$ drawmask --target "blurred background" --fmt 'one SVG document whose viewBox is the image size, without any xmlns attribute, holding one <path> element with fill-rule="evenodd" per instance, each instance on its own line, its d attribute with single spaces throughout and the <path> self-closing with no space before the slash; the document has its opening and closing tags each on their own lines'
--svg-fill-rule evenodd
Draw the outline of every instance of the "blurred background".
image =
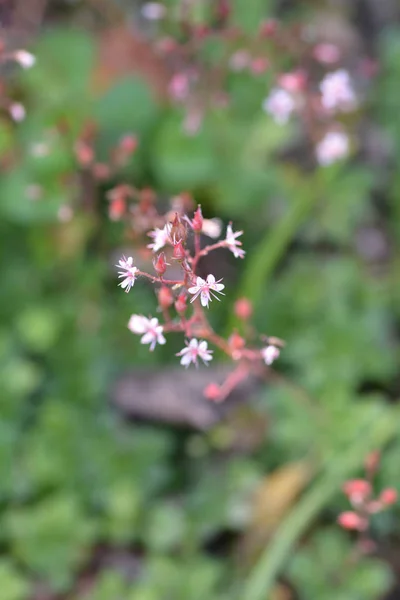
<svg viewBox="0 0 400 600">
<path fill-rule="evenodd" d="M 400 175 L 400 9 L 397 0 L 168 0 L 159 3 L 120 0 L 1 0 L 0 201 L 0 600 L 394 600 L 400 597 L 399 507 L 375 516 L 371 525 L 375 547 L 368 557 L 354 557 L 355 536 L 336 525 L 337 514 L 350 507 L 340 488 L 346 479 L 363 476 L 363 460 L 372 449 L 383 451 L 375 488 L 399 487 Z M 228 335 L 237 325 L 233 310 L 235 299 L 247 296 L 254 304 L 253 323 L 261 333 L 283 337 L 287 344 L 267 383 L 250 380 L 222 405 L 210 404 L 201 394 L 206 383 L 223 378 L 230 365 L 220 357 L 209 369 L 181 370 L 174 354 L 184 345 L 177 338 L 150 354 L 125 327 L 131 313 L 157 314 L 154 290 L 143 282 L 126 295 L 117 285 L 115 264 L 122 252 L 150 265 L 136 212 L 127 224 L 120 216 L 114 189 L 126 184 L 134 186 L 139 204 L 150 195 L 162 212 L 182 200 L 192 208 L 201 203 L 204 215 L 244 230 L 245 261 L 238 261 L 222 252 L 211 258 L 213 271 L 227 284 L 224 301 L 209 310 L 215 330 Z M 323 115 L 315 98 L 324 74 L 341 69 L 350 72 L 357 99 L 351 110 Z M 301 99 L 289 119 L 280 119 L 266 102 L 283 72 L 297 75 L 280 84 Z M 318 143 L 331 128 L 347 135 L 348 145 L 339 160 L 319 158 Z M 22 56 L 10 58 L 20 48 L 36 57 L 31 69 Z"/>
</svg>

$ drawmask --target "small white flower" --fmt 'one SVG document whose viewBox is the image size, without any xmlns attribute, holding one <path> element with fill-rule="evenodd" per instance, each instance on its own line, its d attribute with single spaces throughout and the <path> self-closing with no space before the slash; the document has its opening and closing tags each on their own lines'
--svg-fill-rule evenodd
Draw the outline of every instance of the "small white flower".
<svg viewBox="0 0 400 600">
<path fill-rule="evenodd" d="M 202 232 L 206 235 L 214 239 L 218 238 L 220 236 L 222 229 L 222 223 L 220 219 L 216 218 L 210 219 L 203 219 L 203 223 Z"/>
<path fill-rule="evenodd" d="M 150 351 L 153 351 L 157 343 L 161 345 L 165 344 L 166 340 L 163 334 L 163 326 L 159 325 L 158 318 L 153 318 L 149 319 L 141 315 L 133 314 L 128 323 L 128 327 L 133 333 L 142 335 L 141 342 L 143 344 L 150 344 Z"/>
<path fill-rule="evenodd" d="M 208 345 L 206 341 L 198 341 L 195 337 L 176 355 L 182 357 L 180 363 L 182 365 L 186 367 L 186 368 L 192 363 L 198 366 L 198 357 L 207 365 L 208 361 L 212 360 L 212 351 L 208 349 Z"/>
<path fill-rule="evenodd" d="M 285 90 L 280 88 L 274 88 L 263 102 L 263 109 L 270 114 L 278 124 L 285 124 L 295 108 L 295 101 L 291 94 Z"/>
<path fill-rule="evenodd" d="M 14 53 L 14 59 L 25 69 L 30 68 L 35 64 L 36 60 L 35 56 L 29 52 L 25 50 L 19 50 Z"/>
<path fill-rule="evenodd" d="M 321 98 L 321 102 L 324 108 L 330 111 L 333 110 L 341 110 L 346 111 L 353 110 L 357 105 L 357 100 L 349 73 L 343 69 L 339 69 L 339 70 L 326 74 L 320 84 Z"/>
<path fill-rule="evenodd" d="M 344 132 L 332 131 L 327 133 L 317 145 L 315 150 L 318 163 L 323 166 L 327 166 L 345 157 L 349 154 L 350 145 L 348 136 Z"/>
<path fill-rule="evenodd" d="M 26 112 L 25 108 L 22 103 L 17 102 L 13 102 L 9 107 L 9 111 L 10 115 L 15 122 L 20 122 L 24 120 L 26 116 Z"/>
<path fill-rule="evenodd" d="M 216 281 L 214 276 L 210 273 L 205 280 L 200 277 L 197 277 L 195 286 L 188 288 L 189 293 L 194 294 L 193 298 L 191 300 L 192 303 L 199 295 L 203 307 L 208 307 L 209 302 L 211 301 L 213 297 L 219 300 L 216 294 L 217 293 L 224 295 L 222 292 L 225 286 L 219 282 L 223 279 Z"/>
<path fill-rule="evenodd" d="M 163 18 L 166 14 L 166 8 L 161 3 L 155 2 L 147 2 L 142 6 L 141 11 L 143 17 L 149 20 L 158 20 Z"/>
<path fill-rule="evenodd" d="M 133 265 L 133 258 L 131 257 L 126 258 L 123 256 L 119 261 L 118 265 L 116 265 L 120 270 L 117 276 L 123 280 L 118 285 L 127 292 L 132 288 L 135 282 L 137 275 L 138 268 Z"/>
<path fill-rule="evenodd" d="M 169 232 L 170 228 L 168 223 L 162 229 L 156 228 L 148 233 L 149 237 L 153 239 L 152 243 L 147 245 L 148 248 L 152 249 L 153 252 L 157 252 L 165 246 L 169 241 Z"/>
<path fill-rule="evenodd" d="M 236 238 L 240 237 L 243 233 L 243 231 L 233 232 L 231 223 L 229 223 L 227 227 L 226 239 L 225 240 L 229 249 L 233 254 L 235 258 L 244 258 L 245 252 L 240 246 L 242 246 L 242 242 L 238 241 Z"/>
<path fill-rule="evenodd" d="M 279 356 L 280 354 L 280 350 L 276 346 L 270 345 L 261 350 L 261 354 L 263 358 L 263 359 L 267 365 L 271 365 Z"/>
</svg>

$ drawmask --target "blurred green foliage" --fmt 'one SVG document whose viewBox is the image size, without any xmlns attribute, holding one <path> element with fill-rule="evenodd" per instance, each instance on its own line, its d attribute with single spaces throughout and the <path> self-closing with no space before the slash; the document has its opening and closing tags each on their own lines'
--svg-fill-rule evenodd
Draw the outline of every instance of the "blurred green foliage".
<svg viewBox="0 0 400 600">
<path fill-rule="evenodd" d="M 362 465 L 362 455 L 348 465 L 341 451 L 363 437 L 363 452 L 375 447 L 374 424 L 383 419 L 392 423 L 399 411 L 390 402 L 397 399 L 399 291 L 399 171 L 381 172 L 359 162 L 305 172 L 294 161 L 281 159 L 282 153 L 299 134 L 295 125 L 279 127 L 260 111 L 260 81 L 235 73 L 227 81 L 233 102 L 229 109 L 209 111 L 198 135 L 187 137 L 182 128 L 182 111 L 158 104 L 145 83 L 134 75 L 118 81 L 103 95 L 94 94 L 91 83 L 96 53 L 95 38 L 78 30 L 57 28 L 40 35 L 35 50 L 37 65 L 17 78 L 27 109 L 26 122 L 13 127 L 4 116 L 0 122 L 0 152 L 19 157 L 12 169 L 4 170 L 0 183 L 0 536 L 3 555 L 0 565 L 0 593 L 2 600 L 27 600 L 41 583 L 58 592 L 74 591 L 74 597 L 89 600 L 204 600 L 235 598 L 248 573 L 238 568 L 233 541 L 225 548 L 221 538 L 237 539 L 251 516 L 251 493 L 269 472 L 291 460 L 305 457 L 318 471 L 339 460 L 344 477 L 354 476 Z M 265 440 L 248 456 L 230 451 L 216 434 L 181 433 L 171 428 L 128 424 L 109 406 L 109 390 L 117 375 L 133 365 L 159 367 L 174 362 L 166 348 L 149 355 L 126 330 L 128 315 L 155 307 L 153 295 L 146 286 L 127 296 L 117 289 L 113 264 L 122 242 L 120 225 L 109 223 L 101 191 L 95 198 L 84 198 L 73 146 L 88 119 L 97 123 L 96 154 L 105 158 L 122 133 L 133 131 L 141 142 L 126 176 L 137 185 L 150 185 L 164 195 L 187 189 L 200 199 L 206 212 L 235 222 L 245 229 L 246 260 L 241 263 L 237 290 L 230 282 L 223 315 L 226 329 L 236 324 L 229 315 L 235 296 L 247 295 L 255 302 L 255 325 L 288 341 L 279 367 L 288 379 L 261 392 L 253 407 L 272 421 Z M 301 599 L 370 600 L 379 599 L 392 582 L 388 566 L 372 558 L 353 565 L 346 559 L 352 552 L 352 538 L 334 528 L 317 528 L 320 514 L 332 521 L 346 505 L 337 484 L 302 527 L 318 529 L 276 567 L 290 578 Z M 394 166 L 400 157 L 400 114 L 397 108 L 397 86 L 400 76 L 400 31 L 393 31 L 381 43 L 382 72 L 374 91 L 372 112 L 390 141 Z M 354 242 L 361 228 L 380 224 L 390 237 L 390 252 L 383 264 L 370 262 Z M 389 427 L 378 440 L 387 447 L 378 484 L 398 486 L 399 437 Z M 130 553 L 136 565 L 125 570 L 119 562 L 92 567 L 93 557 L 105 550 Z M 376 521 L 376 538 L 398 537 L 397 510 Z M 254 15 L 236 1 L 236 18 L 252 30 L 262 3 L 256 2 Z M 64 222 L 58 218 L 64 205 L 75 207 L 75 217 Z M 376 189 L 389 198 L 382 212 L 373 199 Z M 87 590 L 79 593 L 76 579 L 92 578 Z M 51 149 L 45 155 L 31 150 L 43 142 Z M 65 135 L 54 127 L 62 121 Z"/>
</svg>

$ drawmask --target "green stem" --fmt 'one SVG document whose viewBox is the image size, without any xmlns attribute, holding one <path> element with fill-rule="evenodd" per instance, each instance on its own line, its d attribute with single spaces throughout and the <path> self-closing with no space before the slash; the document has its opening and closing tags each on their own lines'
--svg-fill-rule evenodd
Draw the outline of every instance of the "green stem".
<svg viewBox="0 0 400 600">
<path fill-rule="evenodd" d="M 290 209 L 272 231 L 268 232 L 258 245 L 251 253 L 251 257 L 248 255 L 246 270 L 239 287 L 238 297 L 246 296 L 255 306 L 259 305 L 266 288 L 268 281 L 298 229 L 320 196 L 319 191 L 320 185 L 306 185 L 299 181 L 298 189 L 293 191 L 296 196 Z M 229 325 L 229 332 L 239 325 L 237 318 L 233 316 Z"/>
<path fill-rule="evenodd" d="M 326 504 L 332 495 L 336 493 L 341 483 L 360 467 L 369 451 L 373 449 L 379 449 L 386 445 L 397 433 L 397 420 L 392 410 L 385 410 L 383 414 L 378 415 L 370 425 L 369 430 L 360 432 L 356 440 L 341 454 L 329 462 L 324 469 L 324 473 L 308 492 L 302 498 L 282 524 L 254 567 L 245 583 L 241 598 L 248 600 L 265 600 L 269 598 L 276 580 L 288 558 L 295 548 L 296 543 L 312 521 Z"/>
</svg>

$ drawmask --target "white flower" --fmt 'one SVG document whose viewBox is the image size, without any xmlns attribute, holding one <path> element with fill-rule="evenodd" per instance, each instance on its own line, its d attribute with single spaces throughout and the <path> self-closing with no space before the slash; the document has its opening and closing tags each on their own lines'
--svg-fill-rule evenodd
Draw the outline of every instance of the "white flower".
<svg viewBox="0 0 400 600">
<path fill-rule="evenodd" d="M 345 69 L 340 69 L 334 72 L 329 73 L 324 77 L 320 84 L 321 98 L 321 102 L 324 108 L 328 110 L 335 110 L 335 109 L 347 111 L 352 110 L 357 106 L 357 102 L 351 79 L 349 74 Z"/>
<path fill-rule="evenodd" d="M 240 246 L 242 246 L 242 242 L 238 241 L 236 238 L 240 237 L 243 233 L 243 231 L 233 232 L 231 223 L 228 223 L 226 237 L 225 241 L 229 249 L 233 254 L 235 258 L 244 258 L 245 252 Z"/>
<path fill-rule="evenodd" d="M 205 364 L 212 359 L 212 351 L 208 349 L 208 345 L 206 341 L 198 341 L 195 337 L 176 355 L 182 357 L 180 363 L 187 368 L 192 362 L 198 367 L 198 358 L 200 358 Z"/>
<path fill-rule="evenodd" d="M 279 88 L 274 88 L 263 102 L 263 109 L 271 115 L 278 124 L 285 124 L 288 120 L 295 107 L 295 102 L 291 94 L 289 94 L 286 90 Z"/>
<path fill-rule="evenodd" d="M 170 228 L 168 223 L 162 229 L 156 228 L 148 233 L 149 237 L 153 238 L 153 243 L 147 245 L 148 248 L 152 249 L 153 252 L 156 252 L 163 248 L 169 241 L 169 232 Z"/>
<path fill-rule="evenodd" d="M 118 277 L 123 279 L 119 284 L 126 292 L 130 291 L 134 284 L 137 276 L 138 268 L 133 265 L 133 258 L 131 257 L 126 258 L 123 256 L 119 261 L 118 265 L 115 265 L 120 269 L 121 269 L 118 273 Z"/>
<path fill-rule="evenodd" d="M 200 297 L 202 306 L 206 308 L 213 297 L 219 300 L 216 293 L 220 293 L 224 295 L 221 290 L 223 290 L 225 286 L 219 283 L 222 279 L 216 281 L 214 276 L 210 273 L 205 280 L 200 277 L 197 277 L 196 282 L 196 286 L 188 288 L 189 293 L 194 294 L 193 298 L 191 300 L 192 303 L 199 295 Z"/>
<path fill-rule="evenodd" d="M 347 156 L 349 152 L 350 145 L 348 136 L 344 132 L 332 131 L 327 133 L 317 145 L 316 148 L 316 155 L 318 163 L 323 166 L 327 166 Z"/>
<path fill-rule="evenodd" d="M 141 11 L 143 17 L 149 20 L 157 20 L 161 19 L 165 16 L 166 12 L 166 7 L 161 4 L 157 2 L 147 2 L 142 6 Z"/>
<path fill-rule="evenodd" d="M 216 218 L 210 219 L 203 219 L 203 223 L 202 232 L 206 235 L 214 239 L 218 238 L 220 236 L 222 228 L 222 223 L 220 219 Z"/>
<path fill-rule="evenodd" d="M 10 115 L 15 122 L 20 122 L 24 120 L 26 116 L 26 112 L 25 108 L 22 103 L 17 102 L 13 102 L 9 107 L 9 111 Z"/>
<path fill-rule="evenodd" d="M 30 68 L 35 64 L 36 60 L 35 56 L 29 52 L 25 50 L 17 50 L 14 55 L 14 59 L 25 69 Z"/>
<path fill-rule="evenodd" d="M 261 350 L 261 354 L 263 358 L 263 359 L 267 365 L 271 365 L 279 356 L 280 354 L 280 350 L 276 346 L 270 345 Z"/>
<path fill-rule="evenodd" d="M 133 314 L 128 323 L 128 327 L 134 334 L 143 334 L 141 340 L 141 344 L 150 344 L 150 351 L 153 351 L 157 343 L 161 345 L 165 344 L 166 340 L 163 334 L 163 327 L 159 323 L 157 318 L 153 318 L 149 319 L 141 315 Z"/>
</svg>

